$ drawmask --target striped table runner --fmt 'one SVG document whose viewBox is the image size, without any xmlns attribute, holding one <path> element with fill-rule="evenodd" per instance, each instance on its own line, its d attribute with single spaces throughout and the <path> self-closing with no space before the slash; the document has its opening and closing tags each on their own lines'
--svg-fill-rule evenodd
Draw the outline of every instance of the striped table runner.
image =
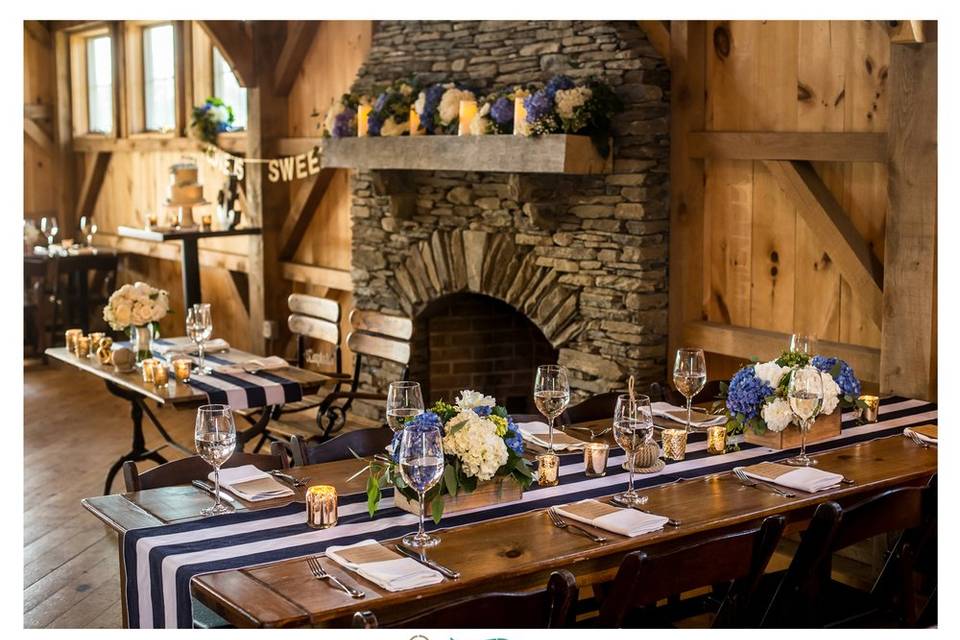
<svg viewBox="0 0 960 640">
<path fill-rule="evenodd" d="M 303 503 L 251 512 L 243 512 L 187 522 L 128 531 L 123 537 L 125 596 L 131 628 L 190 627 L 192 621 L 189 586 L 192 577 L 203 573 L 248 567 L 322 553 L 328 546 L 349 544 L 368 538 L 383 540 L 398 537 L 416 528 L 418 518 L 393 506 L 392 490 L 387 489 L 375 518 L 368 518 L 365 494 L 341 496 L 338 526 L 321 531 L 306 527 Z M 621 467 L 626 458 L 621 449 L 612 450 L 606 477 L 586 478 L 581 453 L 561 455 L 561 484 L 543 489 L 534 485 L 517 502 L 480 508 L 445 517 L 439 527 L 428 521 L 427 529 L 447 529 L 539 509 L 580 499 L 608 495 L 624 488 L 627 474 Z M 841 436 L 807 447 L 814 452 L 897 434 L 906 426 L 937 422 L 937 405 L 915 400 L 888 398 L 881 401 L 880 422 L 857 426 L 853 412 L 844 413 Z M 669 464 L 657 474 L 635 476 L 638 488 L 647 488 L 684 478 L 691 478 L 725 471 L 739 465 L 783 458 L 785 452 L 743 443 L 738 451 L 720 455 L 708 455 L 702 435 L 691 439 L 686 460 Z"/>
</svg>

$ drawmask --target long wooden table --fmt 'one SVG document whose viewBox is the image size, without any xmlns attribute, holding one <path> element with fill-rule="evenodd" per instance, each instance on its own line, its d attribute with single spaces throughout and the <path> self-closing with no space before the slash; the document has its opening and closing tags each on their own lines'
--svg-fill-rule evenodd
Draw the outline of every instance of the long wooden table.
<svg viewBox="0 0 960 640">
<path fill-rule="evenodd" d="M 923 484 L 937 471 L 937 448 L 922 448 L 904 437 L 894 436 L 846 446 L 816 455 L 821 468 L 843 474 L 856 482 L 816 494 L 799 493 L 796 498 L 788 499 L 738 483 L 729 472 L 645 489 L 649 510 L 681 520 L 681 525 L 631 539 L 596 530 L 610 540 L 602 546 L 552 526 L 544 510 L 474 524 L 441 532 L 442 544 L 428 553 L 431 558 L 461 572 L 461 579 L 407 592 L 390 593 L 325 559 L 321 562 L 328 571 L 367 592 L 367 598 L 357 601 L 315 580 L 302 560 L 286 561 L 258 567 L 207 574 L 193 578 L 192 592 L 199 600 L 237 626 L 252 627 L 348 625 L 353 612 L 371 609 L 386 623 L 458 597 L 491 590 L 520 590 L 542 587 L 552 571 L 563 568 L 573 571 L 581 587 L 611 580 L 623 556 L 630 551 L 695 539 L 705 534 L 759 520 L 769 515 L 785 514 L 790 530 L 802 529 L 817 504 L 831 499 L 846 505 L 890 487 Z M 84 506 L 118 533 L 193 518 L 211 499 L 191 487 L 175 487 L 125 494 L 86 499 Z M 364 477 L 346 481 L 363 463 L 350 460 L 298 468 L 295 473 L 307 477 L 309 483 L 334 484 L 342 495 L 364 490 Z M 246 506 L 255 509 L 283 504 L 283 500 Z"/>
</svg>

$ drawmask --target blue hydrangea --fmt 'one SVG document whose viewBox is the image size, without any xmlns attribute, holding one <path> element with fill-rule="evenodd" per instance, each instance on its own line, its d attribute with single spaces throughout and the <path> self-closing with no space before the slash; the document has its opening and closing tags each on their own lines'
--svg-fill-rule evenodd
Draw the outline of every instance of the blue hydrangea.
<svg viewBox="0 0 960 640">
<path fill-rule="evenodd" d="M 382 92 L 378 97 L 373 106 L 373 111 L 381 112 L 386 105 L 389 96 L 387 92 Z"/>
<path fill-rule="evenodd" d="M 490 415 L 492 411 L 492 407 L 488 406 L 478 406 L 473 408 L 473 411 L 480 417 L 486 417 Z"/>
<path fill-rule="evenodd" d="M 557 75 L 549 80 L 544 90 L 550 97 L 552 100 L 558 90 L 568 90 L 574 88 L 575 84 L 571 78 L 563 75 Z"/>
<path fill-rule="evenodd" d="M 844 395 L 856 396 L 860 394 L 861 390 L 861 384 L 850 365 L 844 361 L 836 358 L 817 355 L 811 359 L 811 364 L 819 370 L 827 373 L 831 372 L 838 362 L 840 363 L 839 375 L 835 378 L 838 385 Z"/>
<path fill-rule="evenodd" d="M 434 411 L 426 411 L 409 420 L 405 423 L 404 428 L 419 431 L 425 431 L 436 428 L 443 434 L 444 430 L 443 424 L 439 416 Z"/>
<path fill-rule="evenodd" d="M 401 430 L 394 433 L 392 440 L 390 445 L 391 457 L 394 463 L 399 464 L 399 455 L 402 431 Z"/>
<path fill-rule="evenodd" d="M 533 123 L 551 114 L 554 108 L 554 99 L 553 94 L 548 94 L 546 89 L 542 89 L 523 99 L 527 114 L 526 119 L 528 123 Z"/>
<path fill-rule="evenodd" d="M 382 126 L 382 121 L 379 119 L 371 112 L 368 116 L 367 128 L 367 132 L 369 136 L 374 137 L 379 136 Z"/>
<path fill-rule="evenodd" d="M 356 124 L 355 126 L 356 111 L 350 109 L 346 109 L 334 117 L 334 124 L 332 134 L 336 138 L 353 136 L 355 133 Z"/>
<path fill-rule="evenodd" d="M 511 417 L 508 417 L 508 429 L 503 441 L 511 451 L 518 456 L 522 456 L 524 451 L 524 445 L 522 437 L 516 425 L 513 421 Z"/>
<path fill-rule="evenodd" d="M 743 368 L 735 374 L 729 385 L 726 406 L 734 414 L 743 414 L 745 421 L 758 416 L 765 398 L 775 392 L 771 387 L 756 376 L 753 365 Z"/>
<path fill-rule="evenodd" d="M 440 84 L 434 84 L 424 91 L 425 96 L 423 112 L 418 114 L 421 121 L 421 125 L 428 134 L 433 134 L 435 129 L 435 115 L 442 97 L 446 89 Z"/>
<path fill-rule="evenodd" d="M 507 97 L 500 97 L 491 105 L 490 114 L 491 118 L 499 125 L 505 125 L 513 121 L 514 111 L 513 103 Z"/>
</svg>

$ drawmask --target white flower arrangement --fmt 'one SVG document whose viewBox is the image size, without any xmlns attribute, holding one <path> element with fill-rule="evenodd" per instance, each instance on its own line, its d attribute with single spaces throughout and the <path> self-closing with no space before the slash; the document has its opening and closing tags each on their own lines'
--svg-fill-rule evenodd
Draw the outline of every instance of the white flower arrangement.
<svg viewBox="0 0 960 640">
<path fill-rule="evenodd" d="M 463 472 L 468 477 L 475 477 L 480 481 L 490 480 L 495 476 L 500 467 L 507 462 L 509 455 L 507 447 L 502 436 L 498 434 L 498 425 L 489 417 L 482 417 L 470 409 L 464 409 L 450 421 L 460 426 L 456 429 L 448 429 L 443 441 L 444 452 L 459 457 Z"/>
<path fill-rule="evenodd" d="M 462 411 L 473 409 L 480 407 L 490 407 L 491 409 L 496 406 L 496 400 L 491 396 L 485 395 L 479 392 L 471 390 L 462 390 L 457 398 L 455 402 L 455 406 Z"/>
<path fill-rule="evenodd" d="M 480 108 L 477 114 L 471 121 L 469 127 L 469 134 L 475 136 L 485 135 L 489 133 L 491 127 L 491 123 L 489 117 L 491 106 L 489 103 L 485 103 Z"/>
<path fill-rule="evenodd" d="M 112 294 L 103 311 L 103 319 L 115 330 L 122 330 L 134 326 L 144 326 L 161 320 L 169 311 L 169 296 L 165 290 L 159 289 L 142 282 L 138 282 L 132 285 L 126 284 Z"/>
<path fill-rule="evenodd" d="M 558 90 L 555 95 L 555 102 L 558 115 L 565 121 L 571 121 L 574 117 L 574 113 L 577 108 L 583 106 L 592 96 L 592 90 L 583 86 L 565 90 Z"/>
<path fill-rule="evenodd" d="M 459 118 L 459 105 L 462 100 L 476 100 L 474 93 L 468 90 L 462 90 L 455 87 L 451 87 L 444 92 L 439 104 L 438 111 L 440 122 L 443 126 L 448 126 Z"/>
</svg>

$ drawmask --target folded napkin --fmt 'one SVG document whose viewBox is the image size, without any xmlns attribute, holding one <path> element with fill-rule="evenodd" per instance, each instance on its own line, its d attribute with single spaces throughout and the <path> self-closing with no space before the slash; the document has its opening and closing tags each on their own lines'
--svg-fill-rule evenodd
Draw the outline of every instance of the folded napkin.
<svg viewBox="0 0 960 640">
<path fill-rule="evenodd" d="M 628 537 L 634 537 L 661 529 L 668 521 L 667 517 L 647 513 L 631 508 L 620 508 L 591 499 L 587 499 L 556 508 L 557 512 L 562 516 Z"/>
<path fill-rule="evenodd" d="M 256 358 L 240 362 L 222 365 L 216 367 L 216 371 L 227 374 L 232 374 L 251 373 L 259 370 L 266 371 L 280 369 L 288 367 L 290 363 L 278 356 L 270 356 L 268 357 Z"/>
<path fill-rule="evenodd" d="M 164 343 L 153 343 L 152 348 L 164 356 L 183 355 L 198 355 L 198 350 L 197 345 L 188 338 L 184 337 L 164 339 Z M 204 352 L 205 354 L 229 351 L 230 347 L 225 339 L 217 338 L 216 339 L 208 340 L 204 343 Z"/>
<path fill-rule="evenodd" d="M 367 539 L 352 545 L 328 547 L 325 553 L 330 559 L 344 567 L 353 571 L 388 591 L 401 591 L 439 583 L 444 579 L 441 574 L 411 558 L 404 557 L 383 546 L 373 539 Z"/>
<path fill-rule="evenodd" d="M 813 493 L 831 488 L 839 484 L 843 479 L 843 475 L 817 469 L 813 467 L 796 467 L 776 463 L 764 462 L 742 468 L 746 475 L 754 479 L 771 482 L 785 487 Z"/>
<path fill-rule="evenodd" d="M 294 491 L 289 487 L 280 483 L 270 475 L 258 469 L 252 465 L 244 465 L 220 470 L 220 486 L 243 499 L 252 502 L 267 500 L 294 495 Z M 208 477 L 212 482 L 214 474 L 210 473 Z"/>
<path fill-rule="evenodd" d="M 687 423 L 687 412 L 685 407 L 678 407 L 665 402 L 654 402 L 651 405 L 653 415 L 659 417 L 684 425 Z M 694 428 L 699 427 L 705 427 L 725 424 L 728 419 L 724 416 L 712 416 L 699 411 L 694 410 L 691 414 L 691 424 Z"/>
<path fill-rule="evenodd" d="M 904 428 L 904 434 L 911 432 L 917 436 L 923 441 L 932 444 L 936 445 L 938 441 L 938 425 L 922 425 L 920 426 Z"/>
<path fill-rule="evenodd" d="M 537 421 L 517 423 L 522 438 L 538 446 L 545 448 L 549 448 L 549 425 L 543 422 Z M 555 425 L 553 434 L 554 449 L 561 451 L 582 449 L 584 445 L 584 441 L 570 435 L 561 431 Z"/>
</svg>

